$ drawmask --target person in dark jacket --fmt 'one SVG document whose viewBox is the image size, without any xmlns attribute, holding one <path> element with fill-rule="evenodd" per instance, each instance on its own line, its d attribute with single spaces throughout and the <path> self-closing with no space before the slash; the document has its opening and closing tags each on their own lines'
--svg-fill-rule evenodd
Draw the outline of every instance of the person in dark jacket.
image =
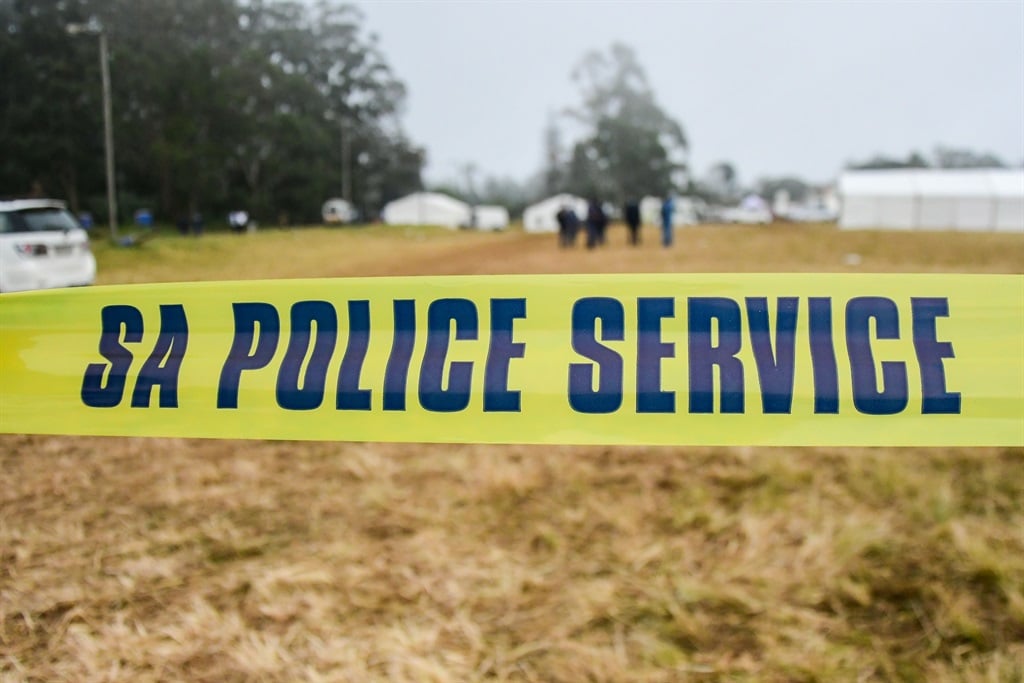
<svg viewBox="0 0 1024 683">
<path fill-rule="evenodd" d="M 580 224 L 580 220 L 574 209 L 570 205 L 565 208 L 566 214 L 567 246 L 571 247 L 575 246 L 576 237 L 579 231 Z"/>
<path fill-rule="evenodd" d="M 640 229 L 641 219 L 639 203 L 634 200 L 628 200 L 624 207 L 624 216 L 629 232 L 629 243 L 635 246 L 640 243 Z"/>
<path fill-rule="evenodd" d="M 556 218 L 558 225 L 559 246 L 564 248 L 570 245 L 569 234 L 569 220 L 568 216 L 569 210 L 567 206 L 562 206 L 556 214 Z"/>
<path fill-rule="evenodd" d="M 596 246 L 604 243 L 604 233 L 607 222 L 607 217 L 600 203 L 597 199 L 591 199 L 588 205 L 588 210 L 586 222 L 587 234 L 587 241 L 586 245 L 588 249 L 592 249 Z"/>
</svg>

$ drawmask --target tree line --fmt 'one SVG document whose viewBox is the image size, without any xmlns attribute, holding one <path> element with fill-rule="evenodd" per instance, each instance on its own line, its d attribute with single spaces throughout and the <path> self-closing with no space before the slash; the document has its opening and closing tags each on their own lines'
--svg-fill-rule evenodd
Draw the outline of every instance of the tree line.
<svg viewBox="0 0 1024 683">
<path fill-rule="evenodd" d="M 476 179 L 478 169 L 470 163 L 465 166 L 461 177 L 437 184 L 433 188 L 472 203 L 495 203 L 508 207 L 511 213 L 517 214 L 530 203 L 555 194 L 567 193 L 618 205 L 650 195 L 663 197 L 669 194 L 692 193 L 696 188 L 690 177 L 688 162 L 688 141 L 682 125 L 660 105 L 634 50 L 626 44 L 612 43 L 604 48 L 591 50 L 582 56 L 569 75 L 576 88 L 574 100 L 577 104 L 551 113 L 542 135 L 543 157 L 542 168 L 524 183 L 511 178 L 487 177 L 481 181 Z M 567 142 L 566 129 L 574 132 L 573 140 Z"/>
<path fill-rule="evenodd" d="M 316 223 L 324 199 L 345 195 L 365 219 L 374 217 L 386 202 L 421 188 L 426 151 L 407 137 L 400 123 L 407 90 L 363 25 L 359 9 L 335 1 L 239 0 L 0 0 L 0 194 L 53 196 L 67 199 L 75 211 L 91 211 L 101 223 L 106 216 L 100 65 L 96 35 L 68 33 L 68 25 L 84 23 L 107 34 L 110 53 L 118 194 L 122 222 L 137 208 L 150 208 L 165 223 L 199 211 L 215 217 L 242 207 L 261 223 Z M 618 204 L 647 195 L 692 194 L 714 203 L 730 203 L 750 189 L 769 197 L 780 188 L 799 201 L 811 188 L 793 176 L 760 179 L 752 189 L 741 186 L 736 166 L 723 160 L 697 179 L 688 164 L 689 141 L 681 124 L 660 105 L 633 48 L 617 43 L 585 54 L 570 74 L 576 89 L 575 105 L 553 114 L 542 136 L 544 160 L 540 171 L 525 183 L 509 178 L 477 178 L 476 166 L 466 163 L 463 178 L 434 187 L 475 203 L 502 203 L 515 214 L 537 199 L 563 192 Z M 905 159 L 880 156 L 848 164 L 848 168 L 965 167 L 1005 165 L 991 154 L 940 146 L 930 160 L 915 151 Z"/>
<path fill-rule="evenodd" d="M 85 23 L 108 34 L 119 203 L 123 219 L 135 208 L 148 207 L 165 221 L 197 211 L 218 215 L 240 206 L 268 223 L 318 221 L 321 202 L 344 191 L 360 211 L 370 216 L 386 201 L 420 188 L 425 151 L 407 138 L 399 121 L 407 91 L 379 50 L 375 38 L 364 33 L 361 14 L 351 6 L 322 1 L 312 5 L 297 2 L 249 0 L 0 0 L 0 176 L 0 187 L 5 194 L 65 197 L 73 208 L 105 217 L 100 63 L 96 35 L 69 35 L 68 25 Z"/>
<path fill-rule="evenodd" d="M 33 194 L 66 198 L 75 211 L 90 211 L 100 220 L 106 216 L 101 81 L 96 35 L 68 33 L 70 24 L 84 24 L 107 33 L 110 57 L 118 197 L 122 222 L 135 208 L 150 208 L 166 223 L 199 211 L 214 216 L 242 207 L 262 222 L 315 222 L 326 197 L 346 196 L 363 217 L 373 218 L 387 201 L 421 188 L 426 152 L 404 134 L 400 120 L 407 89 L 389 66 L 375 39 L 363 31 L 361 14 L 355 7 L 326 0 L 314 4 L 275 0 L 0 0 L 0 140 L 0 193 L 18 195 Z M 632 48 L 617 44 L 585 54 L 571 75 L 579 90 L 578 105 L 560 114 L 579 134 L 575 143 L 565 147 L 556 121 L 545 134 L 546 166 L 528 183 L 491 177 L 474 183 L 475 167 L 468 163 L 465 181 L 440 187 L 475 202 L 502 203 L 515 212 L 540 197 L 564 191 L 613 202 L 686 189 L 686 138 L 680 125 L 660 107 Z"/>
</svg>

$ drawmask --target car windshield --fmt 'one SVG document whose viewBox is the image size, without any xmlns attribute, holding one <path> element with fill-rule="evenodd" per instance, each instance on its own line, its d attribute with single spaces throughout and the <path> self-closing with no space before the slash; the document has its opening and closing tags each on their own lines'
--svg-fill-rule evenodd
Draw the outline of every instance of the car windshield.
<svg viewBox="0 0 1024 683">
<path fill-rule="evenodd" d="M 38 232 L 45 231 L 69 231 L 79 227 L 73 216 L 67 210 L 55 208 L 40 208 L 0 213 L 0 233 Z"/>
</svg>

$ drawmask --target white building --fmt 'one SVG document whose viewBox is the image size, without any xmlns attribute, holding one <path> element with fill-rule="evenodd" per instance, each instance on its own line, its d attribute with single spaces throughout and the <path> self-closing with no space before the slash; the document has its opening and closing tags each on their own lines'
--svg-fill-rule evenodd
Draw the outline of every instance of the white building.
<svg viewBox="0 0 1024 683">
<path fill-rule="evenodd" d="M 453 229 L 471 226 L 472 210 L 469 204 L 443 194 L 428 192 L 417 192 L 388 203 L 384 207 L 381 214 L 383 222 L 390 225 L 442 226 Z"/>
<path fill-rule="evenodd" d="M 1024 232 L 1024 169 L 973 169 L 955 170 L 933 169 L 909 169 L 905 170 L 849 171 L 840 176 L 839 187 L 842 202 L 839 224 L 843 229 L 874 228 L 905 230 L 955 230 Z"/>
<path fill-rule="evenodd" d="M 570 194 L 561 194 L 550 197 L 528 207 L 524 210 L 523 219 L 523 224 L 525 232 L 558 232 L 557 213 L 564 207 L 572 208 L 581 222 L 585 221 L 587 214 L 587 202 L 583 199 Z"/>
<path fill-rule="evenodd" d="M 478 205 L 472 207 L 473 227 L 479 230 L 488 231 L 496 231 L 506 229 L 510 222 L 509 212 L 505 207 L 496 205 Z"/>
</svg>

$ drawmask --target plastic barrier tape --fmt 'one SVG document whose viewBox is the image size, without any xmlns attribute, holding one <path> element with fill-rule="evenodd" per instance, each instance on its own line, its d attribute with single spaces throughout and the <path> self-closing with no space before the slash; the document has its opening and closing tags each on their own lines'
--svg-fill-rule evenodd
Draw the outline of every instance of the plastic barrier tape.
<svg viewBox="0 0 1024 683">
<path fill-rule="evenodd" d="M 626 275 L 413 277 L 166 284 L 99 287 L 0 296 L 0 432 L 408 442 L 816 445 L 1024 445 L 1024 276 L 787 274 L 783 275 Z"/>
</svg>

